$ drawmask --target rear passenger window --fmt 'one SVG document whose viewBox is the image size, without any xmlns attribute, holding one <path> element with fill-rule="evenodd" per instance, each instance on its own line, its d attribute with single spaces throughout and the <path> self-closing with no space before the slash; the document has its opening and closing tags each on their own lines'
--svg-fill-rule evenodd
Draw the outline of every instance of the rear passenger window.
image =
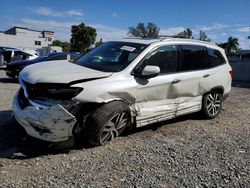
<svg viewBox="0 0 250 188">
<path fill-rule="evenodd" d="M 187 71 L 204 69 L 205 67 L 206 62 L 208 61 L 207 57 L 207 53 L 206 48 L 201 46 L 187 45 L 181 45 L 181 49 L 182 55 L 181 61 L 179 69 L 181 71 Z"/>
<path fill-rule="evenodd" d="M 144 65 L 152 65 L 159 66 L 160 68 L 160 74 L 175 72 L 176 72 L 176 68 L 178 60 L 178 55 L 177 46 L 162 46 L 164 47 L 159 47 L 158 49 L 154 51 L 147 57 L 146 58 L 144 62 Z"/>
<path fill-rule="evenodd" d="M 224 58 L 220 52 L 220 51 L 212 49 L 209 49 L 208 47 L 207 51 L 208 49 L 209 63 L 206 67 L 206 68 L 210 68 L 215 67 L 221 65 L 225 63 L 225 59 Z"/>
</svg>

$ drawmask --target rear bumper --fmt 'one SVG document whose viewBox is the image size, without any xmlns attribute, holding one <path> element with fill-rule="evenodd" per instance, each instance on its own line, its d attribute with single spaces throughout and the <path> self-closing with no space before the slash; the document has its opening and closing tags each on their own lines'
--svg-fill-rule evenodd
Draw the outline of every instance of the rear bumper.
<svg viewBox="0 0 250 188">
<path fill-rule="evenodd" d="M 222 101 L 224 101 L 229 97 L 229 93 L 225 94 L 222 96 Z"/>
<path fill-rule="evenodd" d="M 72 131 L 74 126 L 76 122 L 76 118 L 64 108 L 60 105 L 55 105 L 50 107 L 46 109 L 40 109 L 33 106 L 29 106 L 23 109 L 20 107 L 18 99 L 18 92 L 14 98 L 12 103 L 13 107 L 13 113 L 15 118 L 20 125 L 26 130 L 27 134 L 31 136 L 45 141 L 54 142 L 59 142 L 68 140 L 72 135 Z"/>
</svg>

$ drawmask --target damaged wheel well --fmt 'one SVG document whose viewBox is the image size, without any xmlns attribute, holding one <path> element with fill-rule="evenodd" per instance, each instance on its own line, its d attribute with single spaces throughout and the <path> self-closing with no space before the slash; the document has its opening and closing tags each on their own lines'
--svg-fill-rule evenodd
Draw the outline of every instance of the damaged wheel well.
<svg viewBox="0 0 250 188">
<path fill-rule="evenodd" d="M 223 95 L 224 91 L 224 87 L 222 86 L 217 86 L 213 88 L 208 92 L 203 95 L 203 97 L 207 94 L 211 92 L 216 91 L 222 95 Z"/>
<path fill-rule="evenodd" d="M 222 95 L 223 95 L 224 91 L 224 87 L 220 86 L 214 88 L 210 91 L 216 91 Z"/>
<path fill-rule="evenodd" d="M 129 106 L 130 105 L 123 100 L 112 100 L 112 101 L 100 103 L 82 103 L 81 106 L 75 115 L 75 116 L 77 120 L 72 131 L 76 139 L 80 138 L 82 134 L 85 134 L 84 131 L 86 129 L 88 122 L 89 124 L 89 119 L 92 114 L 98 109 L 103 106 L 109 103 L 113 103 L 114 102 L 119 101 Z"/>
<path fill-rule="evenodd" d="M 86 127 L 86 123 L 87 119 L 89 116 L 91 114 L 99 107 L 103 105 L 103 103 L 81 103 L 81 106 L 76 113 L 75 116 L 77 120 L 72 131 L 73 133 L 76 137 L 80 136 L 82 132 Z"/>
</svg>

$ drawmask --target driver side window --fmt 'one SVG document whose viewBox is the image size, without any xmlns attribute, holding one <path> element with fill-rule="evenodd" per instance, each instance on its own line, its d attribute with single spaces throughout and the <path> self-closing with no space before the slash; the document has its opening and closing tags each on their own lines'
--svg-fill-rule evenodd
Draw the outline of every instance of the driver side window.
<svg viewBox="0 0 250 188">
<path fill-rule="evenodd" d="M 144 61 L 144 67 L 147 65 L 151 65 L 158 66 L 160 69 L 160 74 L 163 74 L 176 72 L 177 65 L 178 61 L 178 53 L 177 46 L 173 45 L 167 45 L 169 46 L 164 46 L 160 47 L 154 51 L 149 54 Z"/>
</svg>

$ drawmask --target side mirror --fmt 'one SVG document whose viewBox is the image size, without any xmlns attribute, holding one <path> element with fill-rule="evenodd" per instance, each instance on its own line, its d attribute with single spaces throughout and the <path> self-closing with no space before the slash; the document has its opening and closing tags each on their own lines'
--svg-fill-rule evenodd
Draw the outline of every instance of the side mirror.
<svg viewBox="0 0 250 188">
<path fill-rule="evenodd" d="M 160 68 L 158 66 L 154 66 L 148 65 L 147 66 L 146 65 L 142 71 L 141 76 L 144 78 L 150 78 L 158 76 L 160 72 Z"/>
</svg>

